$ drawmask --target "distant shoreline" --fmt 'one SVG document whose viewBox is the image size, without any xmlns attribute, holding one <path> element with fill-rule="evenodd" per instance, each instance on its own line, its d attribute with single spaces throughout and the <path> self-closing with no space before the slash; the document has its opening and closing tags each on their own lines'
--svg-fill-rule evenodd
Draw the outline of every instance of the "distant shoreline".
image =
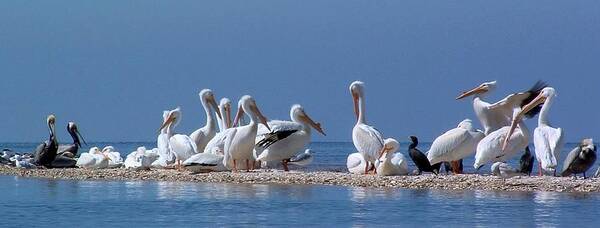
<svg viewBox="0 0 600 228">
<path fill-rule="evenodd" d="M 576 179 L 569 177 L 517 177 L 505 180 L 492 176 L 485 176 L 474 174 L 450 175 L 433 175 L 384 177 L 369 175 L 355 175 L 343 172 L 325 171 L 298 171 L 286 172 L 274 170 L 259 170 L 248 173 L 244 171 L 236 173 L 226 172 L 218 172 L 193 174 L 189 171 L 163 170 L 151 170 L 107 169 L 98 170 L 82 169 L 21 169 L 12 167 L 0 166 L 0 175 L 7 175 L 55 179 L 80 180 L 119 180 L 123 181 L 132 180 L 212 183 L 279 184 L 324 185 L 359 187 L 388 188 L 423 189 L 464 190 L 507 191 L 520 191 L 529 192 L 536 191 L 559 192 L 600 192 L 600 178 Z"/>
</svg>

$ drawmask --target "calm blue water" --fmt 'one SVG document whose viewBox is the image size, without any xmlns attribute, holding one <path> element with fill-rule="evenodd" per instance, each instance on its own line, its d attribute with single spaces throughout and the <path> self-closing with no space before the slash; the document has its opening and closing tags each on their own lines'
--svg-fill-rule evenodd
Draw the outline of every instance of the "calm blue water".
<svg viewBox="0 0 600 228">
<path fill-rule="evenodd" d="M 191 183 L 127 181 L 72 181 L 0 176 L 2 199 L 0 203 L 0 212 L 3 216 L 2 227 L 75 227 L 87 227 L 104 226 L 117 227 L 230 226 L 307 226 L 311 225 L 328 227 L 337 226 L 350 227 L 394 226 L 415 227 L 454 227 L 458 226 L 475 227 L 531 227 L 536 226 L 595 227 L 596 216 L 600 214 L 600 194 L 594 194 L 497 192 L 381 189 L 327 186 Z"/>
<path fill-rule="evenodd" d="M 316 142 L 309 146 L 315 153 L 315 158 L 314 163 L 303 169 L 314 170 L 335 170 L 342 171 L 346 170 L 346 159 L 348 154 L 356 152 L 355 148 L 351 142 Z M 105 146 L 112 145 L 125 157 L 132 151 L 136 150 L 140 145 L 150 149 L 156 146 L 156 142 L 96 142 L 84 147 L 81 151 L 87 152 L 90 147 L 97 146 L 102 149 Z M 38 143 L 0 143 L 0 148 L 10 148 L 18 152 L 26 152 L 33 151 Z M 559 167 L 561 167 L 565 157 L 578 143 L 567 143 L 560 154 Z M 464 164 L 465 172 L 470 173 L 474 173 L 475 171 L 472 166 L 474 162 L 474 155 L 464 160 Z M 432 143 L 421 142 L 418 148 L 425 153 L 429 148 Z M 400 152 L 404 154 L 407 159 L 411 159 L 407 155 L 408 143 L 402 143 Z M 522 153 L 520 153 L 509 162 L 517 167 L 518 161 Z M 479 173 L 490 173 L 489 164 L 479 170 Z M 598 166 L 598 163 L 588 171 L 588 175 L 593 175 Z M 411 170 L 415 168 L 413 163 L 409 161 L 409 166 Z M 534 174 L 537 170 L 537 163 L 534 166 Z M 534 148 L 532 144 L 530 148 L 533 154 Z"/>
</svg>

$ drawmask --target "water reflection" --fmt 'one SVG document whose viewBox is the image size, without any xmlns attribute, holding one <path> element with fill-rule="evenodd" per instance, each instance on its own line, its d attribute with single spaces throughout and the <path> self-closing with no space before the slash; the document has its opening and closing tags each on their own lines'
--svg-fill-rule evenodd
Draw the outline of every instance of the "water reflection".
<svg viewBox="0 0 600 228">
<path fill-rule="evenodd" d="M 15 213 L 28 223 L 15 223 L 16 227 L 42 225 L 48 222 L 42 218 L 58 214 L 67 215 L 75 213 L 81 220 L 61 220 L 57 226 L 88 226 L 109 221 L 123 221 L 128 226 L 188 226 L 193 223 L 208 226 L 254 226 L 258 224 L 268 226 L 339 226 L 350 227 L 396 226 L 421 227 L 441 226 L 448 227 L 484 227 L 495 226 L 518 227 L 545 226 L 578 226 L 595 223 L 595 217 L 590 215 L 600 214 L 600 195 L 595 194 L 509 192 L 380 189 L 373 188 L 293 185 L 229 184 L 126 181 L 74 181 L 5 177 L 0 176 L 0 192 L 4 192 L 3 202 L 0 206 L 0 213 L 9 214 Z"/>
</svg>

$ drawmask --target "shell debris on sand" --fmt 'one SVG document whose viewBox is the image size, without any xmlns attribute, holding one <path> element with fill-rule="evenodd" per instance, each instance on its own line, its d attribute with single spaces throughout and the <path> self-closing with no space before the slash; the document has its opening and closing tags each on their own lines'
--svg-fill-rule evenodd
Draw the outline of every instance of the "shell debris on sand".
<svg viewBox="0 0 600 228">
<path fill-rule="evenodd" d="M 277 184 L 311 184 L 387 188 L 432 189 L 463 190 L 518 191 L 580 192 L 600 192 L 600 178 L 584 179 L 574 179 L 570 177 L 517 177 L 504 180 L 494 176 L 474 174 L 444 175 L 435 176 L 430 174 L 418 176 L 389 176 L 385 177 L 372 175 L 358 175 L 335 171 L 297 171 L 285 172 L 277 170 L 257 170 L 249 172 L 242 171 L 236 173 L 228 172 L 194 173 L 169 169 L 137 170 L 121 169 L 22 169 L 0 165 L 0 174 L 28 177 L 36 177 L 58 179 L 89 180 L 138 180 L 228 183 Z"/>
</svg>

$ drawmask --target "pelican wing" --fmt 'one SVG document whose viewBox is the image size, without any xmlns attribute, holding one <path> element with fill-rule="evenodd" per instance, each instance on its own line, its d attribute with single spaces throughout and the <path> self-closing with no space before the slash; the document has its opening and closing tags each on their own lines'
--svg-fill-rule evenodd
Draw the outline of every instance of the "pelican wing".
<svg viewBox="0 0 600 228">
<path fill-rule="evenodd" d="M 360 138 L 367 139 L 367 138 L 372 140 L 368 141 L 365 141 L 365 143 L 370 143 L 374 145 L 377 145 L 380 149 L 384 144 L 384 140 L 382 135 L 379 130 L 369 125 L 363 124 L 359 126 L 359 131 L 357 132 L 359 137 Z"/>
<path fill-rule="evenodd" d="M 458 148 L 469 140 L 470 136 L 469 132 L 464 129 L 456 128 L 448 131 L 440 136 L 434 140 L 428 153 L 427 154 L 428 160 L 433 164 L 439 163 L 444 156 Z"/>
<path fill-rule="evenodd" d="M 563 145 L 563 140 L 562 129 L 559 128 L 557 129 L 546 126 L 542 126 L 535 129 L 534 134 L 534 141 L 536 157 L 541 161 L 544 169 L 551 166 L 557 166 L 557 159 L 561 149 Z"/>
<path fill-rule="evenodd" d="M 233 161 L 231 153 L 232 153 L 232 145 L 233 139 L 235 136 L 237 132 L 237 128 L 230 128 L 231 130 L 227 132 L 228 136 L 227 134 L 224 145 L 224 151 L 223 165 L 226 167 L 232 167 Z"/>
<path fill-rule="evenodd" d="M 259 125 L 256 141 L 257 141 L 256 146 L 261 147 L 265 149 L 278 141 L 282 140 L 293 134 L 298 131 L 302 130 L 303 126 L 298 123 L 290 121 L 285 121 L 275 120 L 268 123 L 271 128 L 270 132 L 265 126 Z"/>
<path fill-rule="evenodd" d="M 564 162 L 562 172 L 564 173 L 567 169 L 568 171 L 569 167 L 573 162 L 579 155 L 581 151 L 582 151 L 581 146 L 578 146 L 572 150 L 567 156 Z"/>
</svg>

